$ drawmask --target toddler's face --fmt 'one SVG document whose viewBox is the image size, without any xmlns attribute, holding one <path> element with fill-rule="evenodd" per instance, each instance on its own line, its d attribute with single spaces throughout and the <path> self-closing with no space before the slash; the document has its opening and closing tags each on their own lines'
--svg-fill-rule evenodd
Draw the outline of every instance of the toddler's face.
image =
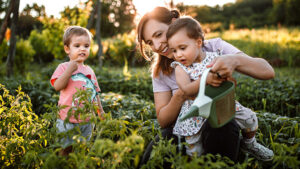
<svg viewBox="0 0 300 169">
<path fill-rule="evenodd" d="M 200 57 L 201 44 L 202 42 L 198 40 L 190 38 L 187 35 L 186 29 L 181 29 L 175 33 L 168 41 L 169 46 L 173 54 L 175 60 L 186 66 L 189 66 L 196 61 L 197 58 Z"/>
<path fill-rule="evenodd" d="M 89 37 L 85 35 L 79 36 L 74 35 L 71 39 L 69 46 L 65 46 L 65 51 L 68 55 L 71 61 L 72 60 L 76 60 L 76 59 L 81 57 L 82 58 L 82 62 L 86 60 L 88 57 L 90 53 L 90 39 Z"/>
</svg>

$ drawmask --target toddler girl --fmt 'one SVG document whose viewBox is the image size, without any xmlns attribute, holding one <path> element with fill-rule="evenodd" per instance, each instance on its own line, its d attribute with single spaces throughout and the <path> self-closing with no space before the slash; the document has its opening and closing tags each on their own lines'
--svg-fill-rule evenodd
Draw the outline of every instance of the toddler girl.
<svg viewBox="0 0 300 169">
<path fill-rule="evenodd" d="M 167 31 L 167 36 L 169 47 L 173 53 L 174 59 L 175 61 L 170 64 L 175 70 L 176 81 L 180 89 L 187 95 L 189 95 L 198 91 L 199 86 L 191 82 L 198 79 L 207 67 L 215 58 L 221 54 L 221 49 L 219 53 L 213 52 L 203 52 L 202 48 L 204 41 L 204 37 L 202 29 L 199 23 L 191 17 L 182 17 L 172 22 Z M 256 142 L 255 135 L 258 125 L 256 113 L 247 108 L 243 107 L 240 103 L 236 101 L 236 110 L 235 119 L 242 130 L 243 140 L 242 138 L 241 146 L 242 150 L 246 151 L 253 155 L 260 160 L 267 161 L 272 159 L 273 155 L 273 151 Z M 203 152 L 201 141 L 201 128 L 205 119 L 201 117 L 196 117 L 190 118 L 182 122 L 179 121 L 180 117 L 187 113 L 193 102 L 192 100 L 187 100 L 182 106 L 181 110 L 173 130 L 173 134 L 186 137 L 184 138 L 188 144 L 186 152 L 189 156 L 196 152 L 199 157 Z M 220 74 L 209 72 L 206 83 L 216 87 L 229 78 L 223 78 Z"/>
</svg>

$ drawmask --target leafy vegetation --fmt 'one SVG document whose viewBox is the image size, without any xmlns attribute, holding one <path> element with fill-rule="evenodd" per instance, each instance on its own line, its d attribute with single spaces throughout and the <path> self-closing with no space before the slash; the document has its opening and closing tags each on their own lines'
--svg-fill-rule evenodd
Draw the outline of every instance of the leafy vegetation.
<svg viewBox="0 0 300 169">
<path fill-rule="evenodd" d="M 122 68 L 106 68 L 99 70 L 94 66 L 103 93 L 101 95 L 103 106 L 106 113 L 105 120 L 101 120 L 97 117 L 92 117 L 92 122 L 96 124 L 92 138 L 89 142 L 79 136 L 75 136 L 74 150 L 67 158 L 57 155 L 61 148 L 58 140 L 63 136 L 57 134 L 54 127 L 57 116 L 57 105 L 58 93 L 51 88 L 49 81 L 50 76 L 57 64 L 53 64 L 41 69 L 37 67 L 34 76 L 30 73 L 26 74 L 26 79 L 0 79 L 1 87 L 1 109 L 0 113 L 1 139 L 1 156 L 0 165 L 6 168 L 56 168 L 62 166 L 66 168 L 137 168 L 145 147 L 159 131 L 159 126 L 156 119 L 150 74 L 147 69 L 137 68 L 131 69 L 124 76 Z M 238 84 L 236 90 L 238 99 L 241 103 L 257 111 L 259 122 L 259 129 L 256 136 L 259 142 L 271 148 L 275 154 L 273 161 L 268 163 L 259 161 L 246 154 L 240 153 L 238 163 L 234 163 L 225 157 L 208 155 L 197 158 L 189 158 L 175 151 L 177 147 L 167 140 L 159 141 L 151 156 L 151 160 L 140 168 L 162 168 L 167 163 L 175 168 L 194 168 L 198 166 L 213 168 L 227 167 L 240 168 L 297 168 L 300 162 L 299 157 L 300 150 L 299 109 L 299 80 L 295 78 L 299 73 L 298 68 L 290 75 L 291 69 L 276 69 L 277 75 L 276 79 L 267 81 L 261 81 L 235 74 Z M 280 95 L 275 91 L 282 91 Z"/>
<path fill-rule="evenodd" d="M 208 23 L 212 24 L 221 22 L 222 24 L 217 27 L 213 27 L 218 31 L 233 28 L 259 28 L 267 26 L 275 26 L 279 25 L 291 26 L 295 26 L 300 24 L 300 19 L 296 17 L 299 12 L 300 8 L 299 0 L 258 0 L 260 1 L 252 0 L 238 0 L 234 3 L 228 3 L 222 6 L 217 5 L 214 7 L 206 6 L 200 6 L 192 5 L 194 6 L 185 5 L 182 3 L 177 4 L 176 7 L 182 12 L 188 15 L 192 16 L 202 23 Z"/>
<path fill-rule="evenodd" d="M 252 29 L 230 30 L 221 32 L 207 33 L 206 39 L 214 38 L 215 37 L 219 37 L 240 49 L 242 51 L 251 56 L 264 58 L 270 62 L 274 66 L 287 66 L 292 67 L 294 66 L 299 67 L 300 59 L 300 40 L 300 32 L 298 27 L 293 28 L 274 28 Z"/>
<path fill-rule="evenodd" d="M 160 132 L 153 101 L 152 83 L 150 73 L 144 60 L 136 50 L 136 45 L 133 20 L 136 13 L 132 0 L 101 0 L 101 32 L 103 48 L 103 54 L 104 68 L 94 66 L 99 61 L 96 55 L 99 45 L 91 43 L 91 55 L 87 61 L 95 71 L 102 91 L 101 96 L 103 107 L 106 113 L 105 120 L 86 112 L 94 111 L 97 107 L 87 101 L 88 92 L 82 91 L 77 93 L 85 104 L 84 108 L 77 108 L 75 112 L 83 117 L 89 117 L 95 126 L 90 142 L 78 134 L 73 135 L 73 151 L 66 157 L 58 155 L 62 148 L 59 140 L 67 134 L 58 134 L 55 128 L 58 110 L 57 103 L 59 94 L 51 86 L 49 80 L 56 67 L 67 58 L 63 49 L 62 37 L 65 27 L 69 25 L 78 25 L 90 28 L 91 33 L 95 34 L 95 22 L 91 22 L 97 16 L 92 6 L 95 0 L 89 0 L 79 6 L 64 8 L 59 19 L 46 15 L 44 6 L 40 7 L 36 4 L 26 7 L 21 13 L 18 25 L 16 51 L 16 55 L 14 59 L 14 76 L 10 78 L 4 77 L 7 55 L 10 45 L 8 41 L 10 36 L 6 36 L 0 47 L 0 168 L 122 168 L 164 168 L 166 164 L 174 168 L 253 168 L 300 168 L 300 105 L 299 67 L 300 60 L 299 27 L 286 28 L 281 26 L 299 26 L 299 0 L 263 0 L 259 1 L 249 0 L 239 0 L 233 4 L 227 4 L 222 7 L 192 6 L 176 5 L 179 9 L 199 20 L 207 33 L 206 38 L 220 37 L 251 56 L 264 58 L 276 67 L 276 79 L 266 81 L 256 80 L 240 74 L 234 75 L 237 80 L 236 97 L 239 102 L 257 112 L 259 127 L 256 137 L 259 142 L 273 150 L 275 154 L 274 159 L 270 162 L 262 162 L 240 151 L 238 163 L 235 163 L 225 157 L 210 154 L 191 158 L 176 151 L 178 146 L 171 144 L 171 140 L 160 140 L 155 147 L 147 164 L 139 166 L 140 160 L 147 144 Z M 0 1 L 0 15 L 7 10 L 10 1 Z M 221 32 L 210 32 L 216 30 Z"/>
</svg>

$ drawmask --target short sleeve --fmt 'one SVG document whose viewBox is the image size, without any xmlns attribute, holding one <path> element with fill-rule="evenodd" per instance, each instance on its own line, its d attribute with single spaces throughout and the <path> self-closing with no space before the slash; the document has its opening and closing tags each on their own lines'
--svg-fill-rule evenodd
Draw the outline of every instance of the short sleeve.
<svg viewBox="0 0 300 169">
<path fill-rule="evenodd" d="M 220 52 L 222 55 L 227 54 L 232 54 L 241 53 L 241 51 L 237 48 L 229 43 L 225 41 L 220 38 L 216 38 L 207 40 L 206 39 L 203 49 L 208 52 Z"/>
<path fill-rule="evenodd" d="M 173 61 L 170 66 L 175 69 L 177 67 L 175 66 L 179 66 L 182 67 L 187 73 L 187 67 L 180 63 L 181 62 Z"/>
<path fill-rule="evenodd" d="M 97 78 L 93 70 L 92 73 L 92 77 L 91 77 L 93 82 L 94 82 L 95 87 L 96 85 L 96 90 L 97 92 L 101 92 L 101 90 L 98 83 Z"/>
<path fill-rule="evenodd" d="M 65 64 L 59 64 L 58 66 L 52 75 L 50 79 L 50 82 L 53 87 L 54 85 L 55 80 L 59 78 L 63 73 L 65 70 L 66 69 Z"/>
<path fill-rule="evenodd" d="M 153 92 L 160 92 L 171 91 L 171 88 L 159 77 L 154 78 L 153 76 L 152 80 L 153 88 Z"/>
<path fill-rule="evenodd" d="M 178 88 L 178 84 L 177 86 L 175 75 L 175 71 L 173 71 L 170 75 L 166 75 L 162 73 L 162 71 L 161 70 L 158 77 L 152 77 L 153 92 L 164 92 L 171 91 L 172 93 L 176 91 Z"/>
</svg>

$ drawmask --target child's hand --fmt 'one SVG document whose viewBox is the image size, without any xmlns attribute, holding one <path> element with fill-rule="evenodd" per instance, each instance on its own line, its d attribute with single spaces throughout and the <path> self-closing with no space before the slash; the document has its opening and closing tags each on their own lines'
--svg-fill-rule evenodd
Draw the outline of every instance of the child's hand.
<svg viewBox="0 0 300 169">
<path fill-rule="evenodd" d="M 76 58 L 78 59 L 72 60 L 69 62 L 69 67 L 67 68 L 71 69 L 72 72 L 76 71 L 78 67 L 78 63 L 81 63 L 84 59 L 81 57 Z"/>
<path fill-rule="evenodd" d="M 78 67 L 78 65 L 76 61 L 70 61 L 69 64 L 68 69 L 72 70 L 70 71 L 72 72 L 76 71 Z"/>
<path fill-rule="evenodd" d="M 212 86 L 216 87 L 220 86 L 222 82 L 226 81 L 227 80 L 223 78 L 219 78 L 217 74 L 215 73 L 209 72 L 207 76 L 206 83 L 207 84 L 208 84 Z"/>
</svg>

